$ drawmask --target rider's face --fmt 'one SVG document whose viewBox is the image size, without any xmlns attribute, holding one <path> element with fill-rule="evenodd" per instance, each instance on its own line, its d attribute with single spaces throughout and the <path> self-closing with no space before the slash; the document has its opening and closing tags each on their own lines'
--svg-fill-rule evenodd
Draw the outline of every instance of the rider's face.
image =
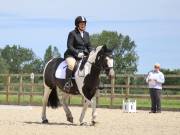
<svg viewBox="0 0 180 135">
<path fill-rule="evenodd" d="M 80 22 L 79 25 L 79 30 L 84 31 L 86 27 L 86 23 L 84 22 Z"/>
<path fill-rule="evenodd" d="M 160 67 L 158 66 L 154 66 L 154 69 L 157 73 L 160 69 Z"/>
</svg>

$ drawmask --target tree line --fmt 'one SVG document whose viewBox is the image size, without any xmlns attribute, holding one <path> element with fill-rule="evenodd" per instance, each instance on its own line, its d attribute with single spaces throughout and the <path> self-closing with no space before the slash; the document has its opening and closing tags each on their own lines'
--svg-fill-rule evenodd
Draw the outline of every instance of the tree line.
<svg viewBox="0 0 180 135">
<path fill-rule="evenodd" d="M 19 45 L 7 45 L 3 48 L 0 48 L 0 74 L 5 73 L 11 73 L 11 74 L 15 73 L 19 74 L 20 73 L 43 73 L 43 69 L 45 65 L 51 58 L 56 57 L 61 57 L 61 55 L 57 47 L 50 45 L 48 47 L 45 52 L 44 57 L 45 58 L 40 58 L 34 53 L 32 49 L 22 47 Z M 115 72 L 118 74 L 124 73 L 128 73 L 133 74 L 137 72 L 138 59 L 139 59 L 138 55 L 136 51 L 136 46 L 137 46 L 133 40 L 127 35 L 122 35 L 122 34 L 115 31 L 105 31 L 105 30 L 100 33 L 92 34 L 90 37 L 91 43 L 93 47 L 97 47 L 99 45 L 105 45 L 109 48 L 113 49 L 114 65 Z M 180 74 L 180 70 L 174 70 L 164 69 L 163 71 L 166 73 Z"/>
<path fill-rule="evenodd" d="M 31 73 L 43 73 L 43 69 L 47 61 L 54 57 L 60 57 L 60 54 L 57 47 L 54 47 L 51 45 L 47 48 L 44 56 L 44 59 L 40 58 L 34 53 L 32 49 L 22 47 L 19 45 L 7 45 L 3 48 L 0 48 L 0 73 L 3 74 L 9 73 L 12 74 Z"/>
<path fill-rule="evenodd" d="M 56 57 L 60 57 L 61 55 L 58 50 L 58 48 L 51 45 L 47 48 L 43 58 L 39 58 L 33 51 L 32 49 L 22 47 L 19 45 L 7 45 L 3 48 L 0 48 L 0 73 L 42 73 L 45 65 L 51 58 Z M 134 41 L 131 40 L 129 36 L 123 36 L 123 35 L 113 31 L 102 31 L 102 32 L 98 34 L 94 34 L 90 36 L 92 47 L 96 47 L 99 45 L 107 45 L 108 48 L 112 48 L 114 50 L 113 52 L 115 61 L 114 63 L 116 72 L 121 73 L 135 73 L 137 70 L 137 64 L 138 56 L 136 52 L 135 51 L 136 46 L 134 42 Z"/>
</svg>

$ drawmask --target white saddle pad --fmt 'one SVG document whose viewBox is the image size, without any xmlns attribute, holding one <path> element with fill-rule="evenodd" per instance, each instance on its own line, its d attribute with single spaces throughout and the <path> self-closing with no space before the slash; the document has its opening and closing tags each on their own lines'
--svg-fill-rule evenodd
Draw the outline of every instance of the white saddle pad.
<svg viewBox="0 0 180 135">
<path fill-rule="evenodd" d="M 59 79 L 65 79 L 66 77 L 66 72 L 67 64 L 65 60 L 64 61 L 60 63 L 55 73 L 55 77 Z"/>
<path fill-rule="evenodd" d="M 56 72 L 55 73 L 55 77 L 59 79 L 66 79 L 66 72 L 67 64 L 65 60 L 62 62 L 61 62 L 57 68 Z M 83 70 L 79 71 L 78 72 L 78 76 L 83 77 L 87 75 L 90 71 L 88 70 L 90 70 L 89 67 L 85 66 Z M 81 65 L 81 61 L 80 60 L 79 67 Z M 71 79 L 76 79 L 74 77 Z"/>
</svg>

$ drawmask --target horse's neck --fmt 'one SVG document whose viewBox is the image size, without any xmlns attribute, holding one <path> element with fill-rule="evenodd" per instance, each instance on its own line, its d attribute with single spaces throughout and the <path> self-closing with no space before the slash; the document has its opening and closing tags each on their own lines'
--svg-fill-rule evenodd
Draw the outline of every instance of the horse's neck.
<svg viewBox="0 0 180 135">
<path fill-rule="evenodd" d="M 95 77 L 96 76 L 97 78 L 100 74 L 100 69 L 102 68 L 94 64 L 91 64 L 90 75 L 94 76 Z M 97 58 L 97 54 L 98 53 L 94 54 L 91 56 L 90 55 L 88 59 L 87 62 L 91 63 L 95 62 L 96 56 Z"/>
<path fill-rule="evenodd" d="M 102 47 L 98 47 L 95 52 L 93 51 L 90 52 L 90 56 L 89 54 L 87 61 L 86 59 L 86 64 L 91 64 L 89 65 L 90 69 L 90 75 L 93 77 L 97 77 L 98 78 L 100 74 L 100 71 L 101 67 L 99 67 L 96 65 L 92 64 L 93 62 L 94 64 L 98 53 Z"/>
<path fill-rule="evenodd" d="M 99 78 L 100 72 L 101 70 L 99 69 L 101 68 L 95 65 L 93 65 L 91 66 L 90 75 L 94 77 L 92 78 Z"/>
</svg>

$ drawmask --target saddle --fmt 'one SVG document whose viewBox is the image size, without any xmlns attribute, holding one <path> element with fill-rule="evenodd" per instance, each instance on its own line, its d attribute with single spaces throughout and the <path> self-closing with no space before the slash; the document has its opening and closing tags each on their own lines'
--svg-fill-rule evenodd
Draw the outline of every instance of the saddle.
<svg viewBox="0 0 180 135">
<path fill-rule="evenodd" d="M 84 58 L 81 60 L 77 60 L 73 71 L 72 78 L 72 79 L 76 79 L 74 78 L 75 74 L 75 73 L 79 66 L 79 70 L 78 75 L 82 77 L 86 75 L 86 68 L 84 68 L 84 66 L 87 60 L 86 56 L 85 58 Z M 55 73 L 55 77 L 58 79 L 66 79 L 66 70 L 68 66 L 65 60 L 61 62 L 58 66 Z"/>
</svg>

